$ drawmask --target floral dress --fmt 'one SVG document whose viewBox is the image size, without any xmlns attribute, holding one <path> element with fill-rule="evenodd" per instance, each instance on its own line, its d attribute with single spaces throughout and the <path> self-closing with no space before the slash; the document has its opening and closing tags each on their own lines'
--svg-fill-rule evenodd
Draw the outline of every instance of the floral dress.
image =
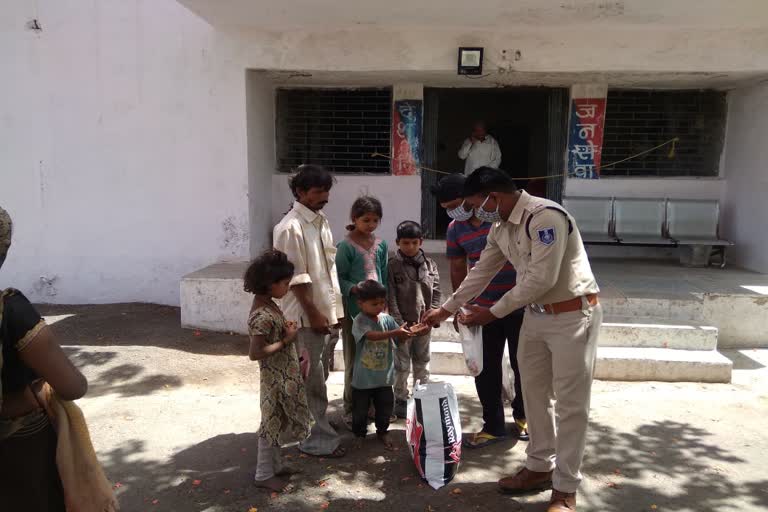
<svg viewBox="0 0 768 512">
<path fill-rule="evenodd" d="M 285 432 L 299 439 L 305 439 L 309 434 L 311 416 L 308 408 L 304 384 L 301 374 L 295 345 L 291 344 L 267 358 L 260 361 L 260 389 L 261 423 L 259 435 L 274 445 L 279 445 L 280 435 Z M 276 305 L 258 307 L 252 311 L 248 322 L 250 335 L 263 335 L 267 344 L 277 343 L 285 335 L 286 321 Z"/>
</svg>

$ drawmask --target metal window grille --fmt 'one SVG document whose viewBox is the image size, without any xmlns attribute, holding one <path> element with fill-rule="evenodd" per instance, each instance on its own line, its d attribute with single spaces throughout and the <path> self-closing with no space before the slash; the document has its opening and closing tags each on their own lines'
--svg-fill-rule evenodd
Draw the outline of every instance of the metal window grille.
<svg viewBox="0 0 768 512">
<path fill-rule="evenodd" d="M 658 176 L 663 177 L 686 176 L 714 177 L 719 175 L 719 163 L 725 134 L 726 100 L 724 92 L 707 90 L 663 91 L 609 90 L 607 97 L 601 176 Z M 669 155 L 671 145 L 637 158 L 609 168 L 605 165 L 650 148 L 674 137 L 679 137 L 673 156 Z"/>
<path fill-rule="evenodd" d="M 387 158 L 371 157 L 373 153 L 390 154 L 391 112 L 391 89 L 277 89 L 277 151 L 279 171 L 288 172 L 305 163 L 320 164 L 330 171 L 338 173 L 390 173 L 390 162 Z"/>
</svg>

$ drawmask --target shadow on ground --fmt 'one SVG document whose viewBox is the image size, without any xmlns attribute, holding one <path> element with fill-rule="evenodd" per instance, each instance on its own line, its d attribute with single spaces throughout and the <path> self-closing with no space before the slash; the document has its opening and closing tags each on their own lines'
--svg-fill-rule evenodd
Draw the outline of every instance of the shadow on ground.
<svg viewBox="0 0 768 512">
<path fill-rule="evenodd" d="M 113 351 L 94 352 L 75 347 L 64 347 L 65 351 L 74 364 L 80 369 L 90 374 L 89 380 L 88 397 L 92 398 L 109 394 L 115 394 L 122 397 L 147 395 L 163 389 L 182 387 L 182 379 L 175 375 L 165 374 L 158 374 L 142 375 L 146 369 L 138 364 L 125 363 L 100 371 L 89 367 L 99 367 L 108 365 L 118 357 L 118 353 Z"/>
<path fill-rule="evenodd" d="M 101 456 L 110 478 L 120 483 L 119 494 L 124 510 L 198 510 L 210 512 L 259 510 L 314 511 L 324 510 L 411 511 L 475 510 L 540 511 L 549 494 L 514 499 L 496 492 L 496 478 L 516 470 L 515 461 L 521 461 L 519 450 L 511 453 L 513 442 L 478 451 L 465 451 L 459 478 L 451 484 L 435 492 L 419 480 L 405 445 L 402 422 L 394 427 L 393 435 L 398 444 L 398 452 L 384 452 L 371 435 L 364 448 L 341 459 L 327 459 L 302 456 L 294 447 L 283 450 L 289 464 L 303 468 L 304 473 L 293 479 L 298 488 L 291 494 L 272 496 L 253 487 L 251 478 L 257 461 L 255 433 L 219 435 L 175 454 L 166 464 L 147 461 L 153 454 L 144 452 L 143 444 L 136 440 Z M 761 510 L 768 506 L 768 480 L 759 475 L 739 481 L 732 469 L 744 461 L 709 441 L 710 432 L 683 422 L 652 422 L 638 427 L 631 432 L 622 432 L 598 423 L 593 424 L 588 444 L 584 470 L 587 482 L 579 496 L 582 510 L 619 511 L 688 511 Z"/>
<path fill-rule="evenodd" d="M 592 424 L 589 436 L 583 471 L 592 481 L 596 492 L 585 493 L 582 498 L 592 510 L 642 510 L 687 511 L 761 510 L 768 506 L 768 479 L 739 482 L 735 478 L 738 474 L 733 467 L 747 462 L 708 440 L 713 435 L 706 430 L 684 422 L 656 421 L 638 427 L 632 432 L 623 432 L 599 423 Z M 765 475 L 750 475 L 758 478 Z"/>
<path fill-rule="evenodd" d="M 152 346 L 180 350 L 196 354 L 213 355 L 246 355 L 248 348 L 247 336 L 184 329 L 180 327 L 180 309 L 175 307 L 133 303 L 92 306 L 82 305 L 71 306 L 63 305 L 39 305 L 38 310 L 46 316 L 71 315 L 52 324 L 52 328 L 60 344 L 65 345 L 109 346 Z"/>
<path fill-rule="evenodd" d="M 750 357 L 746 352 L 750 349 L 736 350 L 730 349 L 732 350 L 719 350 L 720 353 L 732 361 L 734 370 L 757 370 L 766 367 L 762 363 Z"/>
</svg>

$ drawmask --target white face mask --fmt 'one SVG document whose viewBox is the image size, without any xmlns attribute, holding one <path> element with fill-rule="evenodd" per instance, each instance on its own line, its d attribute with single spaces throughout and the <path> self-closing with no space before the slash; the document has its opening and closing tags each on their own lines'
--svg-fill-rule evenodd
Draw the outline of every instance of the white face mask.
<svg viewBox="0 0 768 512">
<path fill-rule="evenodd" d="M 483 208 L 487 202 L 491 198 L 488 195 L 485 200 L 480 207 L 475 210 L 475 216 L 483 222 L 493 223 L 502 221 L 499 211 L 499 206 L 497 201 L 497 209 L 493 212 L 488 212 Z"/>
<path fill-rule="evenodd" d="M 464 206 L 464 201 L 460 205 L 455 208 L 446 211 L 447 215 L 452 219 L 459 221 L 466 221 L 472 218 L 475 213 L 471 210 L 467 211 Z"/>
</svg>

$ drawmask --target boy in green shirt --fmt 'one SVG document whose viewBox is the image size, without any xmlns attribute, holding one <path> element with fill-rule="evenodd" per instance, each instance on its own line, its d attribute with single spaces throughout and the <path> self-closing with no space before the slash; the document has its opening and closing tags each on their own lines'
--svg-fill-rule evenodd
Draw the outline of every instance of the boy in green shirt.
<svg viewBox="0 0 768 512">
<path fill-rule="evenodd" d="M 394 406 L 394 352 L 395 342 L 413 336 L 404 326 L 398 326 L 392 317 L 384 312 L 387 306 L 385 286 L 375 281 L 367 280 L 357 286 L 356 295 L 361 312 L 354 320 L 352 328 L 356 349 L 352 379 L 352 430 L 356 438 L 355 445 L 359 447 L 366 436 L 369 404 L 372 400 L 375 411 L 375 423 L 379 440 L 383 443 L 386 449 L 391 450 L 393 445 L 387 434 Z"/>
</svg>

